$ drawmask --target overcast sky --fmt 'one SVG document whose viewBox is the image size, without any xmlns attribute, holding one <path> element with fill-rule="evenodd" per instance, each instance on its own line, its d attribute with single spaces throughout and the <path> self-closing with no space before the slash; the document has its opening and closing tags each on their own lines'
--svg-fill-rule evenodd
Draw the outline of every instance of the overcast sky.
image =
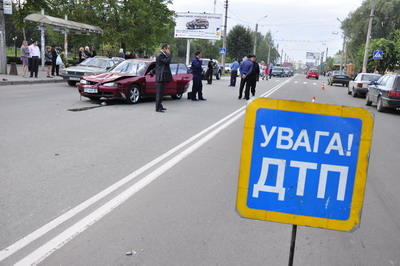
<svg viewBox="0 0 400 266">
<path fill-rule="evenodd" d="M 271 31 L 276 44 L 279 44 L 279 53 L 283 47 L 283 53 L 285 53 L 292 59 L 306 61 L 306 52 L 324 52 L 328 47 L 328 56 L 331 56 L 342 48 L 342 41 L 340 23 L 337 19 L 344 20 L 350 12 L 354 11 L 362 4 L 363 0 L 271 0 L 228 0 L 228 32 L 235 25 L 240 24 L 249 27 L 254 31 L 258 19 L 258 31 L 264 34 Z M 177 12 L 185 12 L 214 13 L 214 0 L 173 0 L 173 4 L 168 7 Z M 224 7 L 225 0 L 216 0 L 216 13 L 221 14 L 225 14 Z M 262 19 L 261 18 L 268 14 L 267 18 Z"/>
</svg>

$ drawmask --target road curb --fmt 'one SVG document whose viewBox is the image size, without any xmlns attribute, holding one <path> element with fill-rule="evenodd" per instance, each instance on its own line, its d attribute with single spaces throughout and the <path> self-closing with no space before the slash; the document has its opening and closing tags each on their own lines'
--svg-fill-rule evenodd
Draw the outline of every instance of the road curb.
<svg viewBox="0 0 400 266">
<path fill-rule="evenodd" d="M 0 81 L 0 86 L 17 85 L 35 84 L 52 83 L 58 83 L 67 82 L 66 80 L 62 79 L 56 79 L 52 80 L 29 80 L 11 81 Z"/>
</svg>

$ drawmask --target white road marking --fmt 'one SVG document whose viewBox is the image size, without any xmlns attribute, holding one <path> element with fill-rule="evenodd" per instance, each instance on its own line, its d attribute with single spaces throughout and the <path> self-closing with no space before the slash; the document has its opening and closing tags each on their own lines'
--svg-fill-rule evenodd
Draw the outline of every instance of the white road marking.
<svg viewBox="0 0 400 266">
<path fill-rule="evenodd" d="M 294 81 L 295 84 L 299 83 L 297 82 L 299 81 Z"/>
<path fill-rule="evenodd" d="M 303 82 L 303 84 L 307 84 L 307 82 Z"/>
<path fill-rule="evenodd" d="M 213 125 L 199 133 L 153 161 L 136 171 L 126 177 L 68 212 L 70 214 L 62 219 L 63 215 L 54 220 L 0 252 L 2 256 L 0 261 L 4 259 L 23 247 L 40 237 L 63 222 L 74 216 L 97 201 L 102 198 L 94 199 L 94 198 L 115 186 L 119 183 L 119 187 L 131 180 L 138 175 L 138 172 L 143 173 L 140 170 L 151 164 L 152 166 L 161 161 L 161 157 L 164 159 L 176 151 L 212 129 L 220 124 L 220 126 L 186 149 L 162 165 L 142 179 L 79 221 L 43 245 L 15 264 L 16 266 L 34 265 L 38 264 L 55 251 L 60 248 L 127 200 L 139 191 L 155 180 L 161 175 L 207 142 L 223 130 L 236 121 L 244 114 L 245 107 L 242 107 Z M 289 81 L 289 80 L 276 86 L 269 91 L 260 96 L 266 97 L 273 93 Z M 10 247 L 13 247 L 12 253 L 9 252 Z M 87 201 L 91 200 L 97 200 L 91 203 Z M 75 209 L 81 206 L 79 212 Z M 73 210 L 75 210 L 75 214 L 71 215 Z M 54 223 L 57 219 L 59 224 Z"/>
<path fill-rule="evenodd" d="M 313 83 L 313 85 L 317 85 L 317 83 Z"/>
</svg>

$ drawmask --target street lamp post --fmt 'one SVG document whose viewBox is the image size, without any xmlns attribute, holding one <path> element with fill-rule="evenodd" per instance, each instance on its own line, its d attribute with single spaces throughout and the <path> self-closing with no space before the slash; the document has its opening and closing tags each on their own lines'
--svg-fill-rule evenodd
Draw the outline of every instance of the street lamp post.
<svg viewBox="0 0 400 266">
<path fill-rule="evenodd" d="M 273 39 L 272 38 L 272 33 L 271 36 L 271 40 L 270 38 L 268 53 L 268 57 L 267 62 L 268 60 L 267 64 L 271 63 L 270 62 L 270 56 L 271 44 Z M 280 31 L 275 31 L 273 34 L 277 33 L 278 32 Z"/>
<path fill-rule="evenodd" d="M 342 69 L 343 65 L 343 61 L 345 54 L 344 49 L 345 51 L 345 47 L 346 37 L 343 33 L 342 38 L 343 36 L 343 44 L 342 53 L 340 65 L 340 72 Z M 341 23 L 343 23 L 338 17 L 337 20 Z"/>
<path fill-rule="evenodd" d="M 16 44 L 17 36 L 16 36 L 12 38 L 14 42 L 15 57 L 17 57 L 17 51 Z"/>
<path fill-rule="evenodd" d="M 258 23 L 259 21 L 267 17 L 269 15 L 265 15 L 265 16 L 259 19 L 256 24 L 255 33 L 254 45 L 254 49 L 253 54 L 255 55 L 256 53 L 257 39 Z"/>
<path fill-rule="evenodd" d="M 371 33 L 372 23 L 374 15 L 375 9 L 375 0 L 371 0 L 371 11 L 369 20 L 367 36 L 365 48 L 363 61 L 362 72 L 366 73 L 367 71 L 368 55 L 370 43 Z"/>
</svg>

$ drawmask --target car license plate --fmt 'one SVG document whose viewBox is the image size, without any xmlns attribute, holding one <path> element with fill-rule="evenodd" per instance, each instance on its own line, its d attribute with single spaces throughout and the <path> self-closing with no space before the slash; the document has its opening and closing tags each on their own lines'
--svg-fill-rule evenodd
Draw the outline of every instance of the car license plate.
<svg viewBox="0 0 400 266">
<path fill-rule="evenodd" d="M 69 77 L 69 80 L 76 81 L 80 81 L 80 78 L 78 77 Z"/>
<path fill-rule="evenodd" d="M 337 78 L 344 78 L 344 76 L 337 76 Z"/>
<path fill-rule="evenodd" d="M 84 92 L 89 93 L 98 93 L 98 89 L 94 88 L 84 88 Z"/>
</svg>

